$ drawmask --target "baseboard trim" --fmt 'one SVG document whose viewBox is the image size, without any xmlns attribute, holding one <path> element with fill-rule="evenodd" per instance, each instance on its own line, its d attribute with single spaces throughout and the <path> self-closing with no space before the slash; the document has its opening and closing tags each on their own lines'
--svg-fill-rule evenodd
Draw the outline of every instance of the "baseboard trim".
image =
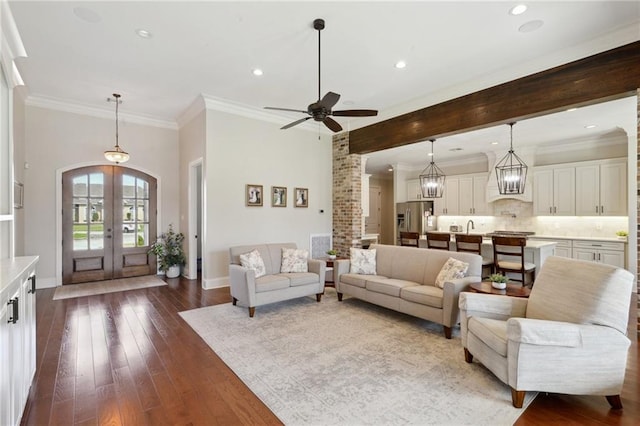
<svg viewBox="0 0 640 426">
<path fill-rule="evenodd" d="M 213 289 L 218 288 L 229 287 L 229 277 L 227 276 L 228 277 L 223 277 L 211 279 L 203 279 L 202 282 L 202 288 L 207 289 Z"/>
</svg>

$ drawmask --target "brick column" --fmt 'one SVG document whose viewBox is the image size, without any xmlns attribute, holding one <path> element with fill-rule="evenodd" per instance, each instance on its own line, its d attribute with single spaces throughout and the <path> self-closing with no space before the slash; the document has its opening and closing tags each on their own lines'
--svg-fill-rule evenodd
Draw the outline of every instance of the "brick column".
<svg viewBox="0 0 640 426">
<path fill-rule="evenodd" d="M 636 93 L 637 105 L 636 114 L 637 112 L 637 140 L 638 142 L 637 147 L 638 151 L 637 162 L 637 173 L 636 177 L 638 182 L 638 192 L 636 201 L 638 212 L 638 217 L 640 221 L 640 146 L 640 89 L 637 89 Z M 637 276 L 637 295 L 638 293 L 636 304 L 638 313 L 637 318 L 637 333 L 640 338 L 640 255 L 637 266 L 639 274 Z M 636 236 L 635 240 L 640 253 L 640 225 L 636 224 Z"/>
<path fill-rule="evenodd" d="M 361 187 L 362 165 L 361 156 L 356 154 L 349 154 L 349 132 L 333 135 L 333 246 L 338 252 L 339 256 L 349 256 L 349 247 L 361 247 L 362 220 L 361 197 Z"/>
</svg>

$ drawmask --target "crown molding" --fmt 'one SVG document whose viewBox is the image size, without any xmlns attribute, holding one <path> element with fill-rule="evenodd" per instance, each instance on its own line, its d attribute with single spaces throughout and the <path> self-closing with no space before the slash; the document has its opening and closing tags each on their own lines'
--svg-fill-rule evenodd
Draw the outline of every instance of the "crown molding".
<svg viewBox="0 0 640 426">
<path fill-rule="evenodd" d="M 207 108 L 203 96 L 198 95 L 194 100 L 176 119 L 179 128 L 181 128 L 187 124 Z"/>
<path fill-rule="evenodd" d="M 46 96 L 29 94 L 25 100 L 25 105 L 66 112 L 82 115 L 114 120 L 114 111 L 111 109 L 101 108 L 85 104 L 78 103 Z M 128 123 L 132 123 L 154 127 L 164 128 L 172 130 L 178 130 L 178 124 L 174 121 L 155 118 L 154 117 L 132 114 L 120 111 L 118 116 Z"/>
<path fill-rule="evenodd" d="M 206 109 L 219 111 L 258 120 L 274 123 L 282 126 L 295 119 L 288 115 L 281 114 L 260 108 L 204 94 L 201 94 Z M 295 126 L 299 130 L 311 131 L 317 133 L 328 134 L 332 135 L 334 134 L 323 126 L 319 128 L 318 124 L 313 119 Z"/>
</svg>

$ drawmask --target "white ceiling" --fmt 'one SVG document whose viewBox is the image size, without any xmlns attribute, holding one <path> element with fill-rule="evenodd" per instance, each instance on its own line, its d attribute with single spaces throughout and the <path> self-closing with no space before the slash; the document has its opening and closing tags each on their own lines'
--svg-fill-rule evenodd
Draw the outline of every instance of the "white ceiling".
<svg viewBox="0 0 640 426">
<path fill-rule="evenodd" d="M 271 2 L 165 1 L 41 1 L 9 1 L 28 56 L 15 60 L 33 100 L 45 100 L 113 111 L 105 99 L 115 92 L 122 94 L 121 112 L 176 123 L 199 95 L 261 111 L 264 106 L 304 109 L 317 98 L 317 34 L 311 24 L 316 17 L 325 19 L 326 27 L 322 34 L 322 95 L 330 90 L 343 96 L 334 109 L 369 108 L 380 110 L 378 118 L 336 119 L 348 130 L 537 72 L 640 39 L 640 1 L 527 1 L 529 8 L 523 15 L 512 16 L 507 12 L 517 2 L 505 1 L 344 2 L 292 1 Z M 540 118 L 514 126 L 514 141 L 518 144 L 584 138 L 585 125 L 598 118 L 600 122 L 589 137 L 621 127 L 621 109 L 636 104 L 622 101 L 606 108 L 585 109 L 563 114 L 550 125 Z M 469 155 L 485 148 L 488 139 L 508 140 L 508 127 L 445 138 L 449 144 L 464 146 L 465 151 L 443 155 Z M 371 168 L 417 158 L 412 149 L 419 149 L 423 159 L 425 147 L 420 143 L 393 161 L 372 155 Z M 282 125 L 303 117 L 297 113 L 269 112 Z M 537 31 L 519 32 L 520 26 L 539 20 L 544 23 Z M 138 28 L 151 31 L 152 37 L 144 40 L 135 33 Z M 256 77 L 251 72 L 256 66 L 264 70 L 264 76 Z M 393 66 L 400 59 L 408 63 L 401 71 Z M 310 123 L 307 128 L 317 131 L 318 127 Z"/>
</svg>

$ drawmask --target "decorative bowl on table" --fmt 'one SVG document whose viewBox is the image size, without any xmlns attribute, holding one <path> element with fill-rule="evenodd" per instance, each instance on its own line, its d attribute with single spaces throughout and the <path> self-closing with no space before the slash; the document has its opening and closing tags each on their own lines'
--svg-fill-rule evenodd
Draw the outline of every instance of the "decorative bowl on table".
<svg viewBox="0 0 640 426">
<path fill-rule="evenodd" d="M 492 282 L 492 287 L 496 289 L 502 290 L 506 289 L 507 283 L 505 282 Z"/>
</svg>

